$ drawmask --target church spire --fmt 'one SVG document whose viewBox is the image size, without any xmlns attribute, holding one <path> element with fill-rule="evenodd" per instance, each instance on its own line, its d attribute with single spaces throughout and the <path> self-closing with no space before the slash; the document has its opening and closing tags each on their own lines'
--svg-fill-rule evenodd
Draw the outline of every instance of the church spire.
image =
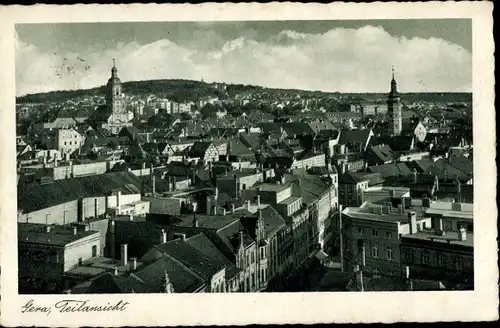
<svg viewBox="0 0 500 328">
<path fill-rule="evenodd" d="M 394 66 L 392 66 L 392 72 L 391 89 L 391 93 L 396 93 L 397 91 L 397 83 L 395 79 L 394 72 Z"/>
<path fill-rule="evenodd" d="M 117 69 L 116 67 L 115 60 L 113 57 L 112 62 L 113 60 L 113 66 L 111 71 L 113 79 L 114 78 L 118 77 L 117 76 Z"/>
</svg>

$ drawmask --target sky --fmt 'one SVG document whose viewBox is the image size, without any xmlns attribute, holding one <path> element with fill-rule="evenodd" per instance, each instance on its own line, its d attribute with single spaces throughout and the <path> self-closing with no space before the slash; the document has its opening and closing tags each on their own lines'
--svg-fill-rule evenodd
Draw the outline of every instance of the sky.
<svg viewBox="0 0 500 328">
<path fill-rule="evenodd" d="M 114 57 L 121 81 L 163 79 L 185 79 L 244 84 L 333 92 L 385 92 L 389 91 L 392 65 L 401 92 L 472 92 L 472 28 L 470 19 L 434 19 L 430 20 L 268 21 L 221 22 L 169 22 L 30 24 L 16 25 L 16 92 L 18 96 L 46 91 L 93 88 L 105 84 L 109 77 Z"/>
</svg>

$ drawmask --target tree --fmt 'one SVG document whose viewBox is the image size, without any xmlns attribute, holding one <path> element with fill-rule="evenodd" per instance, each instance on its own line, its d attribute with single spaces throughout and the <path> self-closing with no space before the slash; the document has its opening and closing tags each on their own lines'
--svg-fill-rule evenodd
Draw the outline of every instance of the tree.
<svg viewBox="0 0 500 328">
<path fill-rule="evenodd" d="M 204 119 L 215 117 L 217 109 L 216 108 L 213 104 L 207 103 L 208 104 L 204 105 L 200 111 L 200 113 Z"/>
</svg>

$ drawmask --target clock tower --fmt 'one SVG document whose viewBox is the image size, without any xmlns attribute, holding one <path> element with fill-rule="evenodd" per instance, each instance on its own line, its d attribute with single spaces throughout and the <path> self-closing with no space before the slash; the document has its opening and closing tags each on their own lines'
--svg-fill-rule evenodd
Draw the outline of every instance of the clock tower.
<svg viewBox="0 0 500 328">
<path fill-rule="evenodd" d="M 122 84 L 118 76 L 114 58 L 113 61 L 113 66 L 111 70 L 111 76 L 108 81 L 107 85 L 107 89 L 106 102 L 107 103 L 109 116 L 108 121 L 108 126 L 112 133 L 117 134 L 124 126 L 131 125 L 126 123 L 128 123 L 130 119 L 126 110 L 125 99 L 122 88 Z"/>
<path fill-rule="evenodd" d="M 392 72 L 391 89 L 388 97 L 387 104 L 387 114 L 389 122 L 389 135 L 397 136 L 401 134 L 402 128 L 402 105 L 397 88 L 397 83 L 394 77 L 394 68 L 392 68 Z"/>
</svg>

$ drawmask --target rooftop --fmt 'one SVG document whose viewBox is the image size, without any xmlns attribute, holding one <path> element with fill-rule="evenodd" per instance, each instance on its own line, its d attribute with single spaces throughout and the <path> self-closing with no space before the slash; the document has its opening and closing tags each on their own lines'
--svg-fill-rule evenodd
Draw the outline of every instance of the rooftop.
<svg viewBox="0 0 500 328">
<path fill-rule="evenodd" d="M 448 202 L 434 201 L 430 203 L 430 208 L 425 209 L 425 213 L 431 215 L 439 215 L 444 217 L 457 218 L 462 218 L 473 219 L 473 214 L 474 209 L 473 204 L 463 203 L 456 203 Z"/>
<path fill-rule="evenodd" d="M 257 185 L 256 185 L 251 188 L 253 189 L 266 192 L 279 192 L 284 190 L 290 187 L 289 185 L 285 184 L 278 184 L 265 183 Z"/>
<path fill-rule="evenodd" d="M 360 207 L 347 207 L 342 213 L 352 218 L 370 220 L 384 222 L 399 222 L 405 224 L 409 222 L 408 217 L 408 212 L 415 212 L 417 217 L 417 221 L 423 219 L 422 215 L 423 213 L 420 208 L 413 207 L 410 209 L 405 209 L 405 214 L 400 214 L 397 209 L 392 208 L 388 214 L 384 209 L 385 206 L 366 202 Z"/>
<path fill-rule="evenodd" d="M 50 231 L 47 233 L 47 226 L 43 224 L 27 223 L 18 223 L 18 241 L 23 243 L 42 244 L 62 247 L 89 236 L 94 235 L 99 236 L 101 232 L 92 230 L 86 231 L 77 230 L 75 235 L 72 227 L 69 228 L 65 226 L 50 226 Z"/>
<path fill-rule="evenodd" d="M 461 246 L 473 247 L 474 242 L 473 241 L 473 232 L 466 232 L 466 239 L 462 241 L 458 239 L 458 232 L 446 232 L 445 236 L 438 235 L 432 230 L 425 230 L 412 234 L 404 235 L 403 238 L 414 239 L 418 240 L 444 244 L 463 245 Z"/>
</svg>

